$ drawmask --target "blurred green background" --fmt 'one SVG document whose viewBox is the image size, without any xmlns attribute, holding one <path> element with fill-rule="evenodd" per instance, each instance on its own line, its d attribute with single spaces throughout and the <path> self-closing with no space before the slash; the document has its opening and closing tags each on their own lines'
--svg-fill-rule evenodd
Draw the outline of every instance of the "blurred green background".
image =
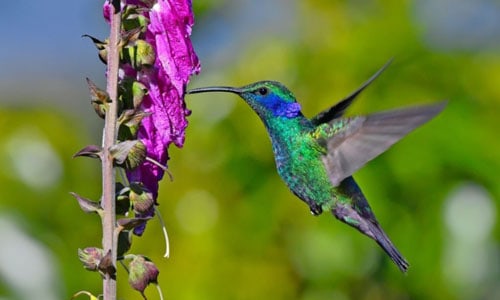
<svg viewBox="0 0 500 300">
<path fill-rule="evenodd" d="M 270 142 L 257 116 L 235 95 L 213 94 L 189 96 L 186 100 L 192 110 L 184 149 L 171 149 L 170 169 L 176 180 L 161 182 L 159 203 L 171 240 L 171 258 L 165 260 L 159 221 L 150 222 L 143 238 L 135 238 L 131 252 L 147 255 L 160 267 L 159 281 L 167 299 L 500 299 L 500 261 L 498 209 L 500 196 L 500 4 L 495 0 L 380 1 L 194 0 L 197 21 L 192 38 L 203 65 L 203 72 L 191 81 L 190 87 L 210 85 L 243 85 L 257 80 L 272 79 L 285 83 L 302 103 L 304 114 L 311 116 L 347 95 L 393 56 L 395 61 L 353 105 L 347 114 L 363 114 L 392 108 L 449 99 L 447 110 L 355 174 L 382 226 L 412 266 L 407 275 L 402 275 L 374 242 L 326 214 L 312 218 L 306 205 L 292 195 L 276 174 Z M 100 196 L 100 164 L 90 159 L 71 159 L 72 154 L 87 144 L 99 144 L 102 122 L 92 114 L 84 79 L 87 75 L 104 87 L 104 71 L 90 42 L 79 37 L 87 32 L 103 39 L 108 30 L 101 16 L 102 1 L 23 1 L 4 3 L 0 33 L 3 37 L 0 85 L 0 299 L 67 299 L 80 289 L 101 293 L 100 276 L 84 271 L 76 256 L 77 248 L 100 245 L 100 223 L 97 216 L 82 214 L 69 191 L 96 199 Z M 119 270 L 119 299 L 142 299 L 127 285 L 125 271 Z M 159 297 L 152 286 L 145 291 L 151 300 Z"/>
</svg>

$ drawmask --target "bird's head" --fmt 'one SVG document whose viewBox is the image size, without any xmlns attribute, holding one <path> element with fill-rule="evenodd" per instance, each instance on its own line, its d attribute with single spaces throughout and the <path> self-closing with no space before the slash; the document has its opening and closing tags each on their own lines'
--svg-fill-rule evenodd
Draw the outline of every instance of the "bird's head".
<svg viewBox="0 0 500 300">
<path fill-rule="evenodd" d="M 226 92 L 235 93 L 245 100 L 260 117 L 264 119 L 275 117 L 293 118 L 301 115 L 301 109 L 300 105 L 296 100 L 292 93 L 281 83 L 273 81 L 261 81 L 238 88 L 223 86 L 206 87 L 193 89 L 187 91 L 188 94 L 202 93 L 207 92 Z"/>
</svg>

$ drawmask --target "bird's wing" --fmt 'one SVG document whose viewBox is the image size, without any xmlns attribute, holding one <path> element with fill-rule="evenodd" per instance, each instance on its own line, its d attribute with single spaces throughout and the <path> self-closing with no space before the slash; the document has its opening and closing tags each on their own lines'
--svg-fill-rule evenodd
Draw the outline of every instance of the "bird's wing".
<svg viewBox="0 0 500 300">
<path fill-rule="evenodd" d="M 411 131 L 431 119 L 445 107 L 446 101 L 435 105 L 423 106 L 390 111 L 378 113 L 367 116 L 362 116 L 345 119 L 336 119 L 331 123 L 323 126 L 323 131 L 316 135 L 320 143 L 326 144 L 327 152 L 323 157 L 323 161 L 328 172 L 331 181 L 334 186 L 338 186 L 342 180 L 350 176 L 369 161 L 381 154 Z"/>
<path fill-rule="evenodd" d="M 311 121 L 314 125 L 318 125 L 332 121 L 333 119 L 341 117 L 346 109 L 361 92 L 368 86 L 389 66 L 393 59 L 392 58 L 387 62 L 373 75 L 365 82 L 359 87 L 349 95 L 333 106 L 321 112 L 312 118 L 311 117 Z"/>
</svg>

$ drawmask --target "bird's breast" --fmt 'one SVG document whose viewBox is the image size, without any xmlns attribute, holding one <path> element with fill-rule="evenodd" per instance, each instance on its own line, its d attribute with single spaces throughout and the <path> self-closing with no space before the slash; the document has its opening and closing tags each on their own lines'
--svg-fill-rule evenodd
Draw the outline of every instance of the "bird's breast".
<svg viewBox="0 0 500 300">
<path fill-rule="evenodd" d="M 273 149 L 278 173 L 296 196 L 309 203 L 312 201 L 319 203 L 324 203 L 327 199 L 331 199 L 331 185 L 325 168 L 321 158 L 323 154 L 315 145 L 313 140 L 310 140 L 305 136 L 289 139 L 286 144 L 283 142 L 273 141 Z"/>
</svg>

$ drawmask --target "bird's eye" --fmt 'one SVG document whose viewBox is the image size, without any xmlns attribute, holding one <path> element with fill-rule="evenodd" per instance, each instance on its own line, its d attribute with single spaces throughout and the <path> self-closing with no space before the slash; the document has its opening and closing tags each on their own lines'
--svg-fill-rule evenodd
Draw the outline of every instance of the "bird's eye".
<svg viewBox="0 0 500 300">
<path fill-rule="evenodd" d="M 268 89 L 266 87 L 262 87 L 257 90 L 257 94 L 263 96 L 268 94 Z"/>
</svg>

